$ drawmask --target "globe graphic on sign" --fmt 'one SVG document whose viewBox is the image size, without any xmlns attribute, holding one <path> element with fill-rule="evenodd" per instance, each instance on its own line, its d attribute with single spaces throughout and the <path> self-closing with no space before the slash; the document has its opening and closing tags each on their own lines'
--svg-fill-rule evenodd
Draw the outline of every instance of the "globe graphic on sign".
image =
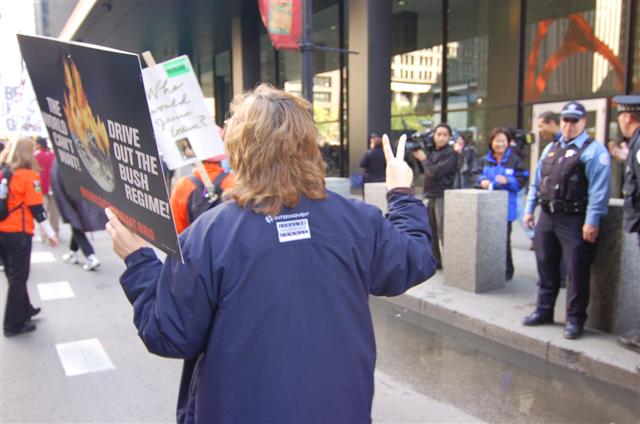
<svg viewBox="0 0 640 424">
<path fill-rule="evenodd" d="M 88 130 L 86 136 L 88 141 L 87 146 L 83 143 L 75 133 L 71 133 L 74 146 L 83 165 L 97 184 L 106 192 L 113 192 L 115 188 L 115 179 L 113 165 L 109 153 L 105 154 L 99 147 L 91 130 Z"/>
<path fill-rule="evenodd" d="M 63 108 L 66 116 L 67 126 L 73 142 L 77 156 L 96 183 L 106 192 L 113 192 L 115 188 L 114 168 L 112 162 L 110 152 L 110 143 L 104 123 L 92 110 L 89 100 L 85 92 L 80 73 L 74 62 L 70 58 L 64 61 L 64 74 L 67 91 L 64 95 L 64 104 Z"/>
</svg>

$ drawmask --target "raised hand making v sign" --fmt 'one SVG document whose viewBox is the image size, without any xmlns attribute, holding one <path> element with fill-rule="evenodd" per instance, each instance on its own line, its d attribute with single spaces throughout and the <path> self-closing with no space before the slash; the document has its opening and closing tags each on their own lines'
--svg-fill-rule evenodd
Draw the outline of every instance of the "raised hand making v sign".
<svg viewBox="0 0 640 424">
<path fill-rule="evenodd" d="M 388 136 L 384 133 L 382 139 L 386 162 L 386 185 L 389 191 L 395 188 L 410 188 L 413 180 L 413 171 L 404 160 L 405 152 L 406 135 L 404 134 L 400 137 L 397 148 L 396 154 L 394 155 L 390 145 Z"/>
</svg>

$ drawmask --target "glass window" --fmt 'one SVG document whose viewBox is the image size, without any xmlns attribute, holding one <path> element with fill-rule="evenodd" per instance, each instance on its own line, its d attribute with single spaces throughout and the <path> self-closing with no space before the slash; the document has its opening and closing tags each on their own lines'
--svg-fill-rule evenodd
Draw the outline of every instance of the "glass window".
<svg viewBox="0 0 640 424">
<path fill-rule="evenodd" d="M 447 121 L 454 131 L 460 132 L 466 135 L 469 139 L 473 141 L 476 151 L 480 155 L 484 155 L 488 149 L 488 138 L 493 128 L 500 127 L 512 127 L 516 124 L 514 118 L 517 112 L 517 106 L 509 106 L 507 107 L 490 108 L 480 107 L 466 110 L 454 111 L 449 111 L 447 115 Z"/>
<path fill-rule="evenodd" d="M 327 167 L 327 176 L 337 176 L 341 174 L 346 162 L 346 134 L 344 130 L 346 116 L 340 117 L 340 102 L 346 105 L 346 84 L 341 84 L 341 77 L 346 79 L 346 54 L 343 61 L 343 72 L 340 71 L 341 60 L 339 54 L 315 49 L 313 53 L 314 78 L 313 83 L 313 115 L 319 132 L 321 148 Z M 298 95 L 302 95 L 301 72 L 301 57 L 299 52 L 287 50 L 275 51 L 265 30 L 261 28 L 260 50 L 261 72 L 262 81 L 270 82 L 288 92 Z M 342 0 L 321 0 L 313 2 L 312 40 L 315 45 L 340 49 L 340 26 L 344 20 L 340 15 Z"/>
<path fill-rule="evenodd" d="M 633 91 L 637 92 L 640 91 L 640 1 L 636 5 L 635 31 L 634 46 L 634 51 L 633 55 L 634 59 L 633 66 Z"/>
<path fill-rule="evenodd" d="M 442 2 L 438 0 L 405 0 L 393 2 L 391 78 L 391 131 L 414 131 L 423 129 L 429 121 L 439 121 L 441 76 L 442 72 L 441 62 L 439 58 L 442 54 Z"/>
<path fill-rule="evenodd" d="M 277 85 L 276 72 L 276 51 L 273 47 L 270 39 L 263 25 L 261 23 L 260 30 L 261 28 L 260 43 L 260 76 L 261 82 L 266 82 L 275 86 Z"/>
<path fill-rule="evenodd" d="M 534 2 L 527 2 L 526 45 L 524 91 L 525 101 L 534 102 L 612 95 L 624 91 L 626 56 L 627 20 L 630 14 L 628 9 L 631 2 L 620 0 L 538 0 Z"/>
<path fill-rule="evenodd" d="M 518 77 L 520 1 L 471 0 L 449 0 L 447 60 L 447 110 L 465 109 L 479 107 L 516 106 L 518 98 Z"/>
<path fill-rule="evenodd" d="M 216 101 L 214 105 L 215 109 L 215 117 L 216 123 L 220 126 L 224 126 L 224 116 L 228 110 L 232 95 L 232 83 L 231 60 L 231 55 L 229 50 L 214 55 L 214 92 Z"/>
</svg>

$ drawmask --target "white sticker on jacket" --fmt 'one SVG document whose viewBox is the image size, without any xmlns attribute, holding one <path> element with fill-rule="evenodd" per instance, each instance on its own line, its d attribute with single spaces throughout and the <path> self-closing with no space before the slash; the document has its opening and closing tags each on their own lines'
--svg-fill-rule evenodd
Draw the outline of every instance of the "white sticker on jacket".
<svg viewBox="0 0 640 424">
<path fill-rule="evenodd" d="M 281 222 L 276 223 L 278 234 L 279 242 L 283 243 L 286 242 L 304 239 L 310 239 L 311 237 L 308 219 L 301 219 L 297 220 L 293 220 Z"/>
<path fill-rule="evenodd" d="M 505 175 L 512 175 L 514 174 L 514 170 L 509 168 L 508 168 L 506 169 L 505 170 Z"/>
</svg>

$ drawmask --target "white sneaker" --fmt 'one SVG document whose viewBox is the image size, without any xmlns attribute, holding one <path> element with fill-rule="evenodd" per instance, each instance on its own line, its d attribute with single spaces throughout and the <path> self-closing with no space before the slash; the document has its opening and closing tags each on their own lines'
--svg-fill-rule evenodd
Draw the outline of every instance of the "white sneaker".
<svg viewBox="0 0 640 424">
<path fill-rule="evenodd" d="M 62 260 L 65 262 L 72 264 L 78 264 L 79 262 L 76 252 L 70 251 L 67 253 L 62 255 Z"/>
<path fill-rule="evenodd" d="M 87 271 L 91 271 L 94 270 L 100 266 L 100 262 L 94 254 L 92 254 L 87 258 L 87 262 L 83 265 L 83 269 Z"/>
</svg>

